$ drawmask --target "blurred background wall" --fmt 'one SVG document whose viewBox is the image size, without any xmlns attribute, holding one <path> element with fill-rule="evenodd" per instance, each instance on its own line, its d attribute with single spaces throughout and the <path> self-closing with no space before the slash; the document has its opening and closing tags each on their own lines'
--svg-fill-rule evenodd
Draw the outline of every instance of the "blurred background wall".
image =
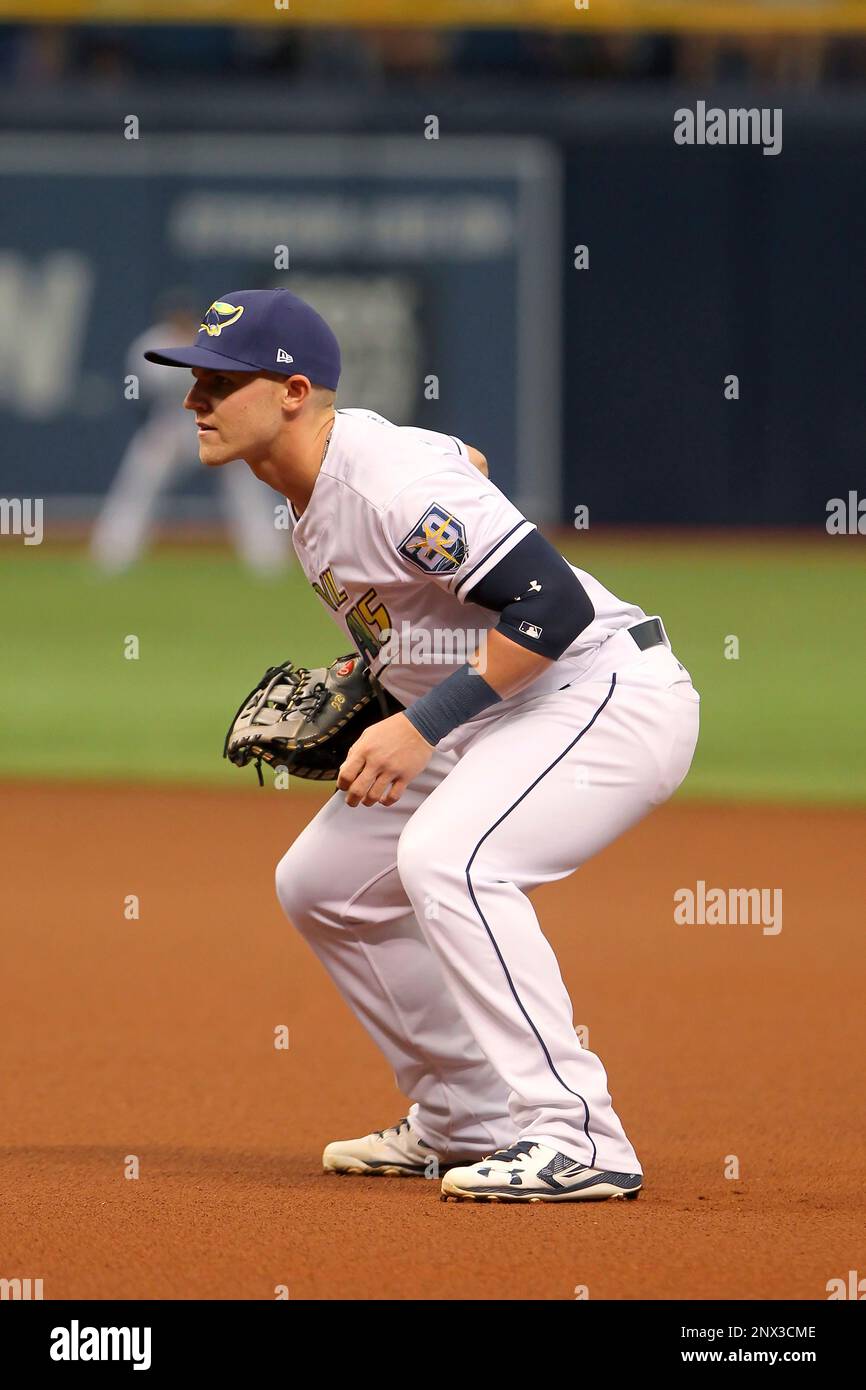
<svg viewBox="0 0 866 1390">
<path fill-rule="evenodd" d="M 42 495 L 51 517 L 92 517 L 148 404 L 129 389 L 130 345 L 182 303 L 197 313 L 235 287 L 288 284 L 329 316 L 343 343 L 347 364 L 339 401 L 462 436 L 487 452 L 494 478 L 540 521 L 567 522 L 585 505 L 593 522 L 824 526 L 827 497 L 844 496 L 863 473 L 862 249 L 866 230 L 866 4 L 766 1 L 669 4 L 591 0 L 590 5 L 432 0 L 418 16 L 387 0 L 208 5 L 205 24 L 201 5 L 152 3 L 101 4 L 96 24 L 85 2 L 0 9 L 0 159 L 0 395 L 4 416 L 1 490 Z M 782 150 L 676 145 L 675 111 L 697 105 L 782 111 Z M 211 515 L 208 480 L 190 472 L 167 508 L 174 517 Z M 737 375 L 740 399 L 726 399 L 725 379 Z M 587 247 L 588 268 L 575 268 L 575 247 Z"/>
</svg>

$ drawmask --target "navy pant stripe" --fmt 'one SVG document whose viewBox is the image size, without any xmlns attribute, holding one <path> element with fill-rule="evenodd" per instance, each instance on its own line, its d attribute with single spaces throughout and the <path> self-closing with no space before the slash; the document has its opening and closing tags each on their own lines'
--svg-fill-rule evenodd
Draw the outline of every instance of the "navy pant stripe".
<svg viewBox="0 0 866 1390">
<path fill-rule="evenodd" d="M 614 673 L 606 696 L 589 721 L 581 731 L 553 761 L 538 776 L 484 834 L 475 846 L 465 870 L 470 897 L 498 958 L 515 1001 L 537 1039 L 552 1073 L 563 1088 L 583 1102 L 585 1114 L 584 1132 L 592 1147 L 591 1167 L 595 1164 L 596 1146 L 589 1132 L 589 1109 L 584 1097 L 567 1086 L 555 1067 L 547 1047 L 539 1031 L 521 1000 L 496 940 L 477 900 L 471 878 L 472 864 L 485 841 L 525 798 L 568 754 L 592 727 L 612 697 L 616 683 L 616 674 Z"/>
</svg>

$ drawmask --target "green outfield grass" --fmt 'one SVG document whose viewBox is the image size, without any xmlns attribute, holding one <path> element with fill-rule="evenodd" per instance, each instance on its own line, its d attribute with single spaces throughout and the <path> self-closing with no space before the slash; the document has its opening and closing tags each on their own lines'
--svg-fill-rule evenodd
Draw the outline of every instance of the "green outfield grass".
<svg viewBox="0 0 866 1390">
<path fill-rule="evenodd" d="M 323 664 L 348 647 L 296 568 L 280 581 L 253 580 L 228 555 L 191 548 L 160 551 L 126 576 L 110 580 L 96 575 L 78 551 L 5 545 L 0 560 L 0 629 L 2 633 L 0 775 L 166 780 L 255 787 L 254 773 L 234 770 L 220 758 L 224 730 L 243 693 L 269 664 L 291 656 Z M 811 542 L 614 539 L 585 536 L 565 539 L 566 553 L 617 593 L 664 618 L 675 649 L 702 695 L 702 735 L 695 763 L 681 796 L 860 802 L 866 800 L 863 711 L 866 682 L 866 586 L 860 545 L 843 539 Z M 140 659 L 124 659 L 124 640 L 130 633 L 140 640 Z M 725 659 L 725 638 L 739 638 L 739 660 Z"/>
</svg>

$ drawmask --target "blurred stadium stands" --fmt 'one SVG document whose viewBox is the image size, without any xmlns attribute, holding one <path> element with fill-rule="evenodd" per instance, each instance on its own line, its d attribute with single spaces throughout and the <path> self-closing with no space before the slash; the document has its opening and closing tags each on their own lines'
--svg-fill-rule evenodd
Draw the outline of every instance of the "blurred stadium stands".
<svg viewBox="0 0 866 1390">
<path fill-rule="evenodd" d="M 593 30 L 583 33 L 551 29 L 382 27 L 374 30 L 261 26 L 135 24 L 5 25 L 0 32 L 0 74 L 20 92 L 44 89 L 59 82 L 109 87 L 130 83 L 194 78 L 199 75 L 295 82 L 347 80 L 370 87 L 444 78 L 494 82 L 517 78 L 527 82 L 754 82 L 800 86 L 861 83 L 866 79 L 866 33 L 736 33 Z M 773 5 L 767 6 L 768 23 L 774 21 Z"/>
</svg>

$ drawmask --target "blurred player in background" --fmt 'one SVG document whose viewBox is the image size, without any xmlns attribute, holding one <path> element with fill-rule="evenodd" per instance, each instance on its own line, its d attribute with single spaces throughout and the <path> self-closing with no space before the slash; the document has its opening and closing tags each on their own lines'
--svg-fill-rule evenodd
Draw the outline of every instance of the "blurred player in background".
<svg viewBox="0 0 866 1390">
<path fill-rule="evenodd" d="M 132 342 L 127 352 L 127 372 L 139 378 L 140 401 L 148 414 L 127 447 L 93 528 L 90 547 L 91 558 L 107 573 L 117 573 L 131 566 L 140 556 L 150 536 L 161 496 L 187 471 L 200 471 L 197 435 L 180 407 L 187 389 L 175 374 L 143 361 L 143 352 L 157 344 L 185 345 L 198 328 L 198 317 L 185 298 L 175 294 L 160 301 L 160 319 Z M 274 507 L 281 499 L 271 499 L 247 470 L 219 470 L 217 479 L 232 540 L 240 558 L 252 570 L 264 576 L 278 574 L 288 566 L 290 553 L 285 531 L 276 529 Z"/>
</svg>

